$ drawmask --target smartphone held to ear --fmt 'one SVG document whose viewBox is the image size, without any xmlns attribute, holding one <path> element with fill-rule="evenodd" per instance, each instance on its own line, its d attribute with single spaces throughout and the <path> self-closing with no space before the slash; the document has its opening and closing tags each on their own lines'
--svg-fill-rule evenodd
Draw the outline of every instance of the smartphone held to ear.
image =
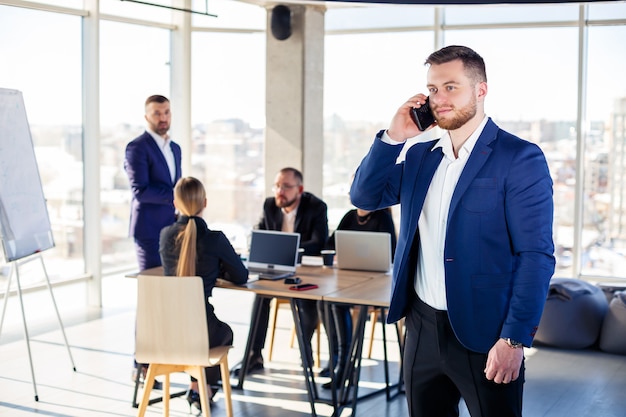
<svg viewBox="0 0 626 417">
<path fill-rule="evenodd" d="M 431 125 L 436 121 L 430 107 L 429 103 L 429 99 L 427 98 L 425 103 L 418 108 L 411 108 L 410 113 L 411 117 L 413 121 L 417 126 L 420 131 L 424 131 Z"/>
</svg>

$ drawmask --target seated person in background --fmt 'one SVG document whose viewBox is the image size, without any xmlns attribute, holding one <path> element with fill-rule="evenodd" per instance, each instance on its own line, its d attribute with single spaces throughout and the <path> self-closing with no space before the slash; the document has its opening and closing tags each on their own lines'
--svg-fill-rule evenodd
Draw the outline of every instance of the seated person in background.
<svg viewBox="0 0 626 417">
<path fill-rule="evenodd" d="M 300 247 L 304 249 L 304 255 L 319 255 L 328 237 L 327 206 L 321 199 L 308 192 L 304 192 L 302 172 L 294 168 L 287 167 L 280 170 L 276 176 L 273 189 L 274 197 L 270 197 L 265 200 L 263 208 L 263 215 L 257 227 L 262 230 L 270 230 L 297 233 L 301 234 Z M 261 351 L 264 346 L 268 327 L 270 311 L 271 298 L 263 298 L 261 301 L 258 326 L 248 361 L 247 371 L 251 372 L 263 369 L 263 360 Z M 304 339 L 308 342 L 306 346 L 310 362 L 312 364 L 312 352 L 310 342 L 319 322 L 316 301 L 312 300 L 298 300 L 299 308 L 301 312 L 303 333 Z M 236 367 L 234 372 L 238 376 L 241 368 Z"/>
<path fill-rule="evenodd" d="M 179 179 L 174 189 L 174 204 L 180 215 L 175 223 L 162 229 L 160 236 L 160 253 L 165 276 L 199 276 L 203 279 L 207 323 L 210 346 L 224 346 L 231 345 L 233 341 L 233 332 L 229 325 L 219 320 L 214 313 L 214 309 L 209 300 L 218 277 L 240 285 L 246 283 L 248 278 L 248 271 L 224 234 L 220 231 L 210 230 L 201 216 L 206 204 L 206 194 L 202 183 L 192 176 Z M 210 387 L 209 398 L 213 398 L 219 386 L 220 375 L 219 367 L 206 368 L 206 380 Z M 193 405 L 200 410 L 200 400 L 197 380 L 192 378 L 187 397 L 190 407 Z"/>
<path fill-rule="evenodd" d="M 394 222 L 392 215 L 391 208 L 389 208 L 373 211 L 369 211 L 358 208 L 349 210 L 343 217 L 336 230 L 372 231 L 373 232 L 387 232 L 391 234 L 391 244 L 392 256 L 394 254 L 397 240 Z M 335 249 L 335 241 L 333 232 L 326 245 L 326 249 Z"/>
<path fill-rule="evenodd" d="M 357 208 L 347 212 L 341 220 L 336 230 L 372 231 L 373 232 L 388 232 L 391 236 L 391 241 L 392 257 L 395 252 L 397 238 L 394 224 L 390 208 L 374 211 L 368 211 Z M 352 319 L 349 305 L 343 305 L 337 304 L 332 307 L 333 322 L 335 331 L 330 331 L 328 337 L 333 339 L 333 362 L 336 367 L 336 374 L 341 375 L 345 367 L 348 357 L 352 336 Z M 326 249 L 335 249 L 335 237 L 333 232 L 326 245 Z M 331 370 L 327 367 L 321 371 L 320 376 L 329 376 Z M 323 388 L 331 388 L 330 382 L 323 384 Z"/>
</svg>

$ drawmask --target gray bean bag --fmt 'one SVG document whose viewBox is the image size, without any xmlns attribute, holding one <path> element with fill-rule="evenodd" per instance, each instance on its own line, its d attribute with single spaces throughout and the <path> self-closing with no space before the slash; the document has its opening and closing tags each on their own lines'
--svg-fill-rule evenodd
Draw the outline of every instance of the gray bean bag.
<svg viewBox="0 0 626 417">
<path fill-rule="evenodd" d="M 607 299 L 607 302 L 610 304 L 615 294 L 619 291 L 626 291 L 626 283 L 610 282 L 602 282 L 596 284 L 604 293 Z"/>
<path fill-rule="evenodd" d="M 616 292 L 609 305 L 609 308 L 604 320 L 602 327 L 599 346 L 602 351 L 618 354 L 626 355 L 626 290 L 620 292 Z"/>
<path fill-rule="evenodd" d="M 592 346 L 599 338 L 604 317 L 608 309 L 608 303 L 604 292 L 597 286 L 582 280 L 566 278 L 552 278 L 544 311 L 535 338 L 536 343 L 562 348 L 580 349 Z"/>
</svg>

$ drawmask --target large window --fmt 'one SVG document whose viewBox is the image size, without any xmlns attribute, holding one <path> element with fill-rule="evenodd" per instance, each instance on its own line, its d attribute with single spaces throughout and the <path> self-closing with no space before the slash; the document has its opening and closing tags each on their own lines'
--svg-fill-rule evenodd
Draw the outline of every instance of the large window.
<svg viewBox="0 0 626 417">
<path fill-rule="evenodd" d="M 81 17 L 4 6 L 0 6 L 0 87 L 22 91 L 23 96 L 52 229 L 55 247 L 42 253 L 50 281 L 63 280 L 83 274 L 85 269 L 83 255 L 83 187 L 81 97 Z M 26 275 L 22 285 L 36 285 L 44 279 L 40 270 Z"/>
<path fill-rule="evenodd" d="M 554 182 L 555 210 L 554 223 L 554 237 L 557 262 L 557 275 L 572 276 L 572 247 L 574 228 L 575 183 L 572 179 L 575 174 L 576 152 L 577 56 L 577 28 L 538 29 L 497 29 L 446 31 L 445 38 L 447 44 L 464 44 L 470 46 L 483 56 L 486 64 L 489 90 L 485 103 L 486 113 L 502 128 L 527 140 L 537 143 L 545 152 Z"/>
<path fill-rule="evenodd" d="M 237 34 L 198 32 L 192 36 L 192 123 L 193 127 L 192 172 L 184 175 L 194 175 L 203 182 L 207 191 L 208 201 L 203 215 L 211 228 L 222 230 L 237 250 L 247 250 L 247 236 L 261 213 L 264 196 L 264 175 L 263 171 L 265 98 L 265 33 Z"/>
<path fill-rule="evenodd" d="M 124 266 L 134 267 L 136 263 L 134 244 L 129 235 L 129 222 L 131 194 L 127 177 L 123 166 L 126 144 L 145 130 L 144 105 L 146 98 L 154 94 L 170 95 L 169 81 L 170 77 L 169 61 L 170 57 L 170 30 L 102 20 L 100 27 L 100 76 L 101 160 L 102 244 L 102 259 L 103 269 Z M 176 123 L 176 114 L 172 114 L 172 123 Z"/>
<path fill-rule="evenodd" d="M 417 32 L 373 33 L 327 36 L 325 45 L 324 138 L 324 199 L 329 208 L 329 229 L 334 230 L 345 213 L 353 208 L 347 196 L 352 175 L 370 146 L 377 131 L 386 128 L 396 110 L 407 98 L 425 89 L 425 69 L 423 63 L 434 43 L 432 32 Z"/>
<path fill-rule="evenodd" d="M 625 276 L 626 267 L 626 182 L 623 175 L 626 170 L 626 81 L 623 75 L 626 70 L 626 56 L 615 52 L 626 36 L 626 26 L 619 27 L 593 27 L 589 29 L 588 46 L 589 50 L 587 63 L 588 71 L 586 98 L 586 113 L 587 117 L 583 163 L 585 175 L 583 185 L 584 209 L 581 244 L 582 255 L 581 260 L 583 274 L 601 276 Z"/>
<path fill-rule="evenodd" d="M 503 128 L 542 147 L 546 155 L 554 182 L 555 217 L 554 232 L 557 261 L 556 275 L 569 276 L 579 272 L 586 276 L 624 277 L 624 257 L 626 253 L 626 187 L 622 175 L 626 167 L 626 83 L 621 75 L 626 71 L 626 57 L 615 52 L 626 35 L 626 2 L 589 5 L 589 19 L 600 19 L 601 26 L 588 22 L 588 56 L 584 57 L 588 70 L 584 79 L 579 80 L 579 5 L 485 6 L 453 6 L 440 8 L 442 28 L 438 34 L 444 45 L 459 44 L 470 46 L 482 55 L 486 62 L 489 86 L 485 112 Z M 339 17 L 353 13 L 349 10 L 328 10 L 325 61 L 325 118 L 324 197 L 331 207 L 330 222 L 335 224 L 344 212 L 351 207 L 347 197 L 347 185 L 353 171 L 369 147 L 374 134 L 386 126 L 399 105 L 412 94 L 425 90 L 424 59 L 435 49 L 432 28 L 423 29 L 425 25 L 434 24 L 434 16 L 423 6 L 404 8 L 373 6 L 357 10 L 348 28 Z M 583 105 L 586 121 L 581 132 L 577 131 L 579 86 L 586 86 L 586 99 Z M 575 208 L 578 200 L 577 174 L 583 178 L 582 224 L 577 224 Z M 403 10 L 402 17 L 381 27 L 385 19 L 373 16 L 392 16 L 399 10 Z M 579 264 L 573 265 L 576 241 L 580 247 Z M 578 155 L 578 141 L 584 137 L 584 155 Z M 421 20 L 425 15 L 432 19 L 427 22 Z"/>
<path fill-rule="evenodd" d="M 426 70 L 422 63 L 437 43 L 469 45 L 486 59 L 489 84 L 486 112 L 502 127 L 543 147 L 554 179 L 557 274 L 562 276 L 625 277 L 626 233 L 626 186 L 623 180 L 626 158 L 626 57 L 621 52 L 626 34 L 626 1 L 589 3 L 585 22 L 587 37 L 585 48 L 579 48 L 579 4 L 474 6 L 370 5 L 335 4 L 326 11 L 324 87 L 324 160 L 319 162 L 324 174 L 323 197 L 329 205 L 329 225 L 332 230 L 351 205 L 347 195 L 350 178 L 377 131 L 386 127 L 399 105 L 409 96 L 425 89 Z M 192 135 L 191 142 L 191 173 L 206 183 L 209 199 L 205 215 L 211 227 L 224 230 L 236 248 L 245 249 L 247 234 L 259 216 L 264 195 L 265 59 L 267 9 L 243 1 L 213 0 L 208 11 L 219 17 L 192 15 L 192 97 L 181 97 L 191 102 Z M 0 87 L 22 90 L 57 247 L 43 253 L 51 279 L 66 279 L 85 273 L 83 250 L 83 112 L 81 68 L 88 68 L 82 55 L 82 17 L 93 3 L 74 0 L 11 1 L 12 6 L 0 6 Z M 130 193 L 123 163 L 125 145 L 144 130 L 143 102 L 150 94 L 178 95 L 170 89 L 170 37 L 177 11 L 116 0 L 100 0 L 100 76 L 101 180 L 103 268 L 136 265 L 135 252 L 128 231 Z M 580 87 L 585 101 L 580 106 L 585 123 L 578 122 Z M 192 9 L 203 10 L 206 1 L 192 0 Z M 160 0 L 158 4 L 178 4 L 169 0 Z M 581 67 L 584 79 L 577 79 Z"/>
</svg>

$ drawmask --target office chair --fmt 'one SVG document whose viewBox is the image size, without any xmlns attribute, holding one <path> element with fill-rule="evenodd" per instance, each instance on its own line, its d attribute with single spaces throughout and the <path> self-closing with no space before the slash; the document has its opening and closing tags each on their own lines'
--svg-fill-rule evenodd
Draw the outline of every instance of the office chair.
<svg viewBox="0 0 626 417">
<path fill-rule="evenodd" d="M 231 346 L 221 346 L 210 348 L 209 343 L 202 278 L 198 277 L 183 277 L 138 275 L 137 323 L 136 332 L 136 357 L 138 362 L 149 364 L 142 398 L 138 408 L 138 417 L 144 416 L 148 405 L 155 377 L 164 375 L 163 392 L 163 406 L 164 416 L 169 416 L 169 407 L 170 373 L 185 372 L 198 380 L 203 417 L 211 416 L 204 367 L 220 366 L 227 417 L 233 417 L 228 361 L 228 353 Z"/>
</svg>

